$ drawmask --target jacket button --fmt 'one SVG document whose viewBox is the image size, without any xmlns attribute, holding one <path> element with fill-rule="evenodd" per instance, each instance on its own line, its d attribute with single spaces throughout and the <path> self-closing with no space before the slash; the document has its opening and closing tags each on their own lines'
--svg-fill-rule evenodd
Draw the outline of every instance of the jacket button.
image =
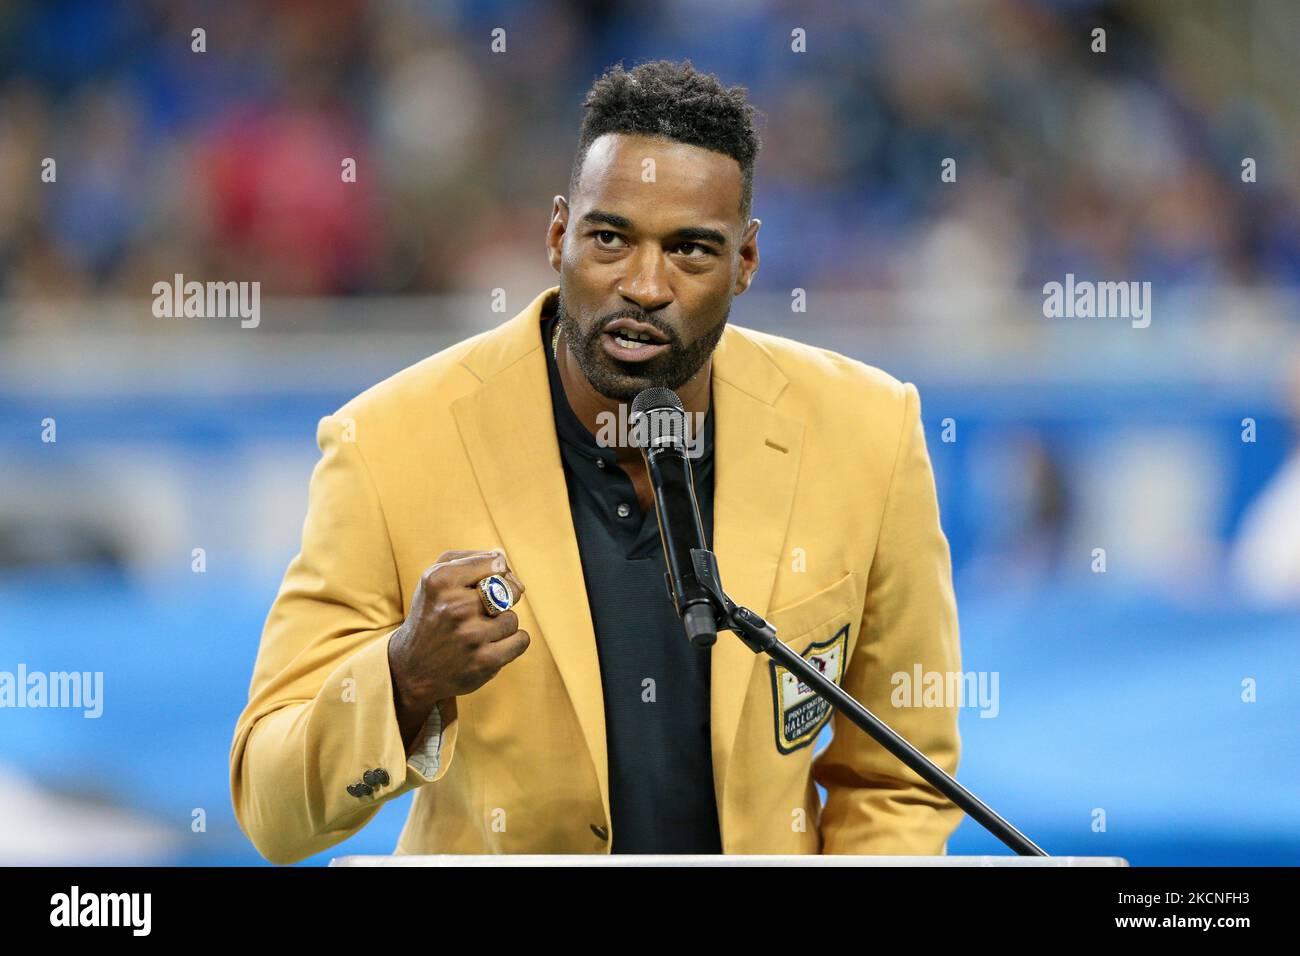
<svg viewBox="0 0 1300 956">
<path fill-rule="evenodd" d="M 346 789 L 350 796 L 359 798 L 364 795 L 360 789 L 361 784 L 349 784 Z"/>
<path fill-rule="evenodd" d="M 590 828 L 597 837 L 603 841 L 608 841 L 608 831 L 605 827 L 594 824 L 590 824 Z"/>
<path fill-rule="evenodd" d="M 373 793 L 373 788 L 365 782 L 362 782 L 351 785 L 347 788 L 349 793 L 358 798 L 369 795 Z"/>
<path fill-rule="evenodd" d="M 366 770 L 362 778 L 365 784 L 373 788 L 385 785 L 388 781 L 388 776 L 386 772 L 381 769 Z"/>
<path fill-rule="evenodd" d="M 391 778 L 387 771 L 383 768 L 376 768 L 374 773 L 378 781 L 378 786 L 387 786 L 390 782 Z"/>
</svg>

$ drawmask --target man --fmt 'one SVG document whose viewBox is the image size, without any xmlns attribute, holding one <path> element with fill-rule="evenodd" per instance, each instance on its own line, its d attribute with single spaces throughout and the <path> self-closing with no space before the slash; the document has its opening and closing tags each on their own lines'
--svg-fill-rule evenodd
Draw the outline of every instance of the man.
<svg viewBox="0 0 1300 956">
<path fill-rule="evenodd" d="M 814 760 L 814 742 L 833 715 L 800 681 L 726 632 L 710 650 L 690 646 L 670 603 L 646 469 L 615 423 L 643 387 L 672 387 L 700 428 L 692 437 L 694 476 L 705 528 L 730 595 L 771 621 L 783 639 L 952 774 L 960 752 L 954 707 L 890 707 L 891 674 L 960 670 L 955 603 L 915 388 L 835 353 L 727 324 L 732 298 L 746 291 L 758 267 L 758 220 L 750 217 L 756 137 L 743 89 L 663 60 L 605 74 L 590 91 L 568 198 L 556 197 L 546 247 L 561 281 L 509 321 L 407 368 L 321 420 L 304 537 L 267 620 L 246 708 L 238 721 L 231 756 L 232 792 L 239 823 L 266 858 L 287 864 L 321 851 L 357 832 L 388 799 L 416 790 L 398 853 L 580 853 L 651 852 L 941 854 L 961 812 L 860 730 L 835 716 L 832 740 Z M 495 573 L 514 595 L 504 614 L 478 586 Z"/>
</svg>

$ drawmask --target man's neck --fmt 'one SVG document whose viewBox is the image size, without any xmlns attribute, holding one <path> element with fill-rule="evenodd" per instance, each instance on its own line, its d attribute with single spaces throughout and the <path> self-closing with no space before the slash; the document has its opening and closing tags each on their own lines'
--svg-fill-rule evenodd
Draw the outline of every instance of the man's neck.
<svg viewBox="0 0 1300 956">
<path fill-rule="evenodd" d="M 560 334 L 557 353 L 557 366 L 566 397 L 575 415 L 594 437 L 599 433 L 603 415 L 612 415 L 617 422 L 620 403 L 597 392 L 585 375 L 576 359 L 567 348 L 564 336 Z M 688 424 L 702 420 L 710 405 L 711 356 L 696 374 L 678 389 L 677 393 L 683 404 Z M 620 442 L 615 447 L 616 458 L 621 462 L 641 462 L 640 450 Z"/>
</svg>

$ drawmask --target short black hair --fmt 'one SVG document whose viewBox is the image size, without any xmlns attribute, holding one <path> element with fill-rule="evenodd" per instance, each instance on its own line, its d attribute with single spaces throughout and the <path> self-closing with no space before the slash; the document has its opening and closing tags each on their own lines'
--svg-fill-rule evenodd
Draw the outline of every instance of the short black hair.
<svg viewBox="0 0 1300 956">
<path fill-rule="evenodd" d="M 688 58 L 679 64 L 666 60 L 645 62 L 626 72 L 620 62 L 595 81 L 582 104 L 587 111 L 581 127 L 578 150 L 570 177 L 570 194 L 576 189 L 581 169 L 592 142 L 609 133 L 660 137 L 720 153 L 736 160 L 742 173 L 741 223 L 748 223 L 752 206 L 754 162 L 761 144 L 755 129 L 756 109 L 747 102 L 745 86 L 724 87 L 715 75 L 697 72 Z"/>
</svg>

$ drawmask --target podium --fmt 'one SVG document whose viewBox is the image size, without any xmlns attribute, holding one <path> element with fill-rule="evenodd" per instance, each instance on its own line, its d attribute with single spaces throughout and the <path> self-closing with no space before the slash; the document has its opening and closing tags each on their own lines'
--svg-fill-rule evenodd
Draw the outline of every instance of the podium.
<svg viewBox="0 0 1300 956">
<path fill-rule="evenodd" d="M 1063 856 L 911 856 L 841 855 L 650 855 L 625 854 L 399 855 L 355 855 L 332 858 L 329 867 L 568 867 L 572 866 L 657 867 L 701 866 L 716 867 L 753 866 L 782 867 L 1048 867 L 1128 867 L 1127 860 L 1117 857 Z"/>
</svg>

